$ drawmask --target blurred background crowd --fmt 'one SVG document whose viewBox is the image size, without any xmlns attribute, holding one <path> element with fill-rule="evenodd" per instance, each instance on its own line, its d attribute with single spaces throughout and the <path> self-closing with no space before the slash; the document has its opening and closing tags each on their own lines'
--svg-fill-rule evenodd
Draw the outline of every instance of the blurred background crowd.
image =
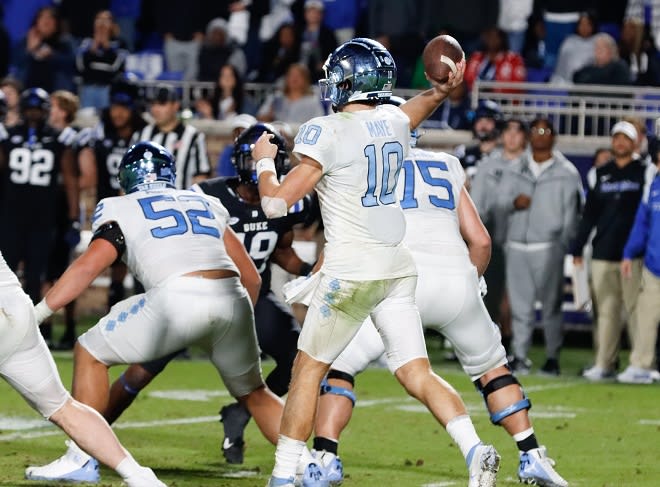
<svg viewBox="0 0 660 487">
<path fill-rule="evenodd" d="M 485 299 L 492 317 L 501 326 L 515 371 L 523 374 L 533 369 L 527 355 L 535 325 L 543 329 L 546 358 L 539 371 L 557 376 L 565 322 L 564 279 L 583 268 L 591 286 L 580 310 L 589 309 L 587 321 L 594 323 L 595 365 L 584 372 L 589 380 L 611 378 L 619 366 L 617 353 L 624 325 L 628 324 L 628 342 L 647 347 L 634 353 L 630 366 L 648 373 L 643 380 L 658 380 L 649 373 L 658 365 L 655 356 L 660 288 L 647 285 L 660 279 L 660 258 L 652 227 L 636 228 L 637 208 L 654 209 L 660 204 L 650 199 L 658 147 L 649 120 L 619 117 L 611 124 L 594 123 L 604 145 L 592 154 L 575 157 L 557 151 L 558 120 L 548 117 L 507 117 L 496 102 L 470 99 L 478 83 L 544 83 L 548 86 L 601 85 L 660 87 L 660 0 L 461 0 L 159 0 L 3 0 L 0 33 L 0 84 L 6 107 L 0 157 L 2 216 L 1 250 L 12 267 L 21 269 L 28 293 L 37 303 L 45 287 L 62 273 L 95 201 L 118 192 L 114 178 L 119 160 L 132 141 L 149 138 L 174 151 L 179 167 L 178 183 L 183 188 L 210 176 L 234 176 L 230 141 L 256 121 L 272 122 L 291 143 L 298 125 L 330 110 L 319 98 L 316 81 L 323 76 L 322 63 L 338 45 L 358 35 L 376 39 L 388 48 L 397 62 L 397 89 L 427 89 L 421 56 L 425 44 L 441 32 L 456 36 L 466 53 L 465 81 L 425 124 L 425 128 L 471 132 L 472 141 L 451 148 L 465 168 L 474 201 L 493 238 L 493 258 L 486 277 L 491 290 Z M 224 144 L 209 151 L 204 131 L 196 129 L 189 119 L 226 121 L 231 134 Z M 60 191 L 39 199 L 40 206 L 26 214 L 19 201 L 33 199 L 51 169 Z M 59 345 L 68 349 L 75 339 L 75 312 L 70 309 Z M 114 269 L 110 281 L 110 303 L 123 295 L 124 270 Z M 36 159 L 31 137 L 38 137 L 39 149 L 49 144 L 55 160 Z M 650 291 L 650 310 L 636 311 L 637 295 Z M 583 246 L 589 248 L 594 228 L 593 257 L 582 260 Z M 13 150 L 26 144 L 32 156 L 11 156 Z M 259 97 L 245 87 L 260 85 Z M 323 227 L 319 221 L 302 238 Z M 91 203 L 80 198 L 80 192 L 91 194 Z M 182 82 L 199 89 L 182 91 Z"/>
</svg>

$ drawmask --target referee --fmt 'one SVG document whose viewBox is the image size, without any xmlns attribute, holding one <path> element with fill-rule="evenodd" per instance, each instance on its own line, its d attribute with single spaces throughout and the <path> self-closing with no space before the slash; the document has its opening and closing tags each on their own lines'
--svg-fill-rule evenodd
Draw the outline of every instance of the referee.
<svg viewBox="0 0 660 487">
<path fill-rule="evenodd" d="M 173 87 L 165 84 L 161 84 L 156 87 L 151 99 L 150 112 L 155 121 L 134 134 L 131 144 L 141 141 L 151 141 L 164 146 L 175 156 L 177 174 L 176 183 L 177 189 L 187 189 L 193 184 L 208 178 L 211 172 L 211 168 L 209 163 L 204 134 L 191 125 L 186 125 L 179 120 L 180 101 L 178 93 Z"/>
</svg>

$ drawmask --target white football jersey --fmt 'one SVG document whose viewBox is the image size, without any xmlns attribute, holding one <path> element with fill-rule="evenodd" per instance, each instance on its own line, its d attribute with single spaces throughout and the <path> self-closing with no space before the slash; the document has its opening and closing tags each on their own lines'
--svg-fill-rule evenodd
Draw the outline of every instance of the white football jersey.
<svg viewBox="0 0 660 487">
<path fill-rule="evenodd" d="M 20 284 L 16 276 L 9 267 L 4 259 L 0 251 L 0 287 L 9 286 L 16 286 L 20 287 Z"/>
<path fill-rule="evenodd" d="M 147 290 L 158 285 L 169 278 L 200 270 L 227 269 L 239 272 L 227 253 L 223 241 L 224 231 L 228 224 L 229 214 L 217 198 L 186 190 L 164 189 L 138 191 L 127 195 L 102 199 L 98 204 L 93 217 L 92 228 L 94 232 L 105 223 L 113 221 L 117 222 L 125 238 L 126 249 L 123 258 L 131 271 Z"/>
<path fill-rule="evenodd" d="M 326 243 L 323 271 L 333 277 L 349 280 L 376 280 L 415 275 L 416 270 L 409 251 L 402 245 L 406 224 L 396 196 L 397 175 L 409 149 L 409 119 L 399 108 L 391 105 L 383 105 L 375 108 L 353 112 L 342 112 L 313 119 L 301 126 L 295 140 L 294 153 L 312 158 L 323 167 L 323 176 L 316 186 L 325 230 Z"/>
<path fill-rule="evenodd" d="M 400 171 L 397 193 L 406 218 L 407 229 L 404 241 L 411 251 L 418 265 L 422 265 L 430 259 L 443 259 L 444 264 L 455 263 L 457 267 L 470 265 L 468 249 L 461 235 L 457 209 L 460 199 L 461 192 L 465 182 L 465 173 L 458 159 L 446 153 L 426 151 L 422 149 L 413 148 Z"/>
</svg>

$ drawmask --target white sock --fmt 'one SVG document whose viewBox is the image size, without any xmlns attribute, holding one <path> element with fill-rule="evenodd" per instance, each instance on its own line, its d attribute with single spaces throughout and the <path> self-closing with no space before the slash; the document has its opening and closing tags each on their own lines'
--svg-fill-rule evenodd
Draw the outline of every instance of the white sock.
<svg viewBox="0 0 660 487">
<path fill-rule="evenodd" d="M 519 442 L 527 438 L 533 434 L 534 434 L 534 429 L 531 427 L 521 432 L 514 434 L 513 437 L 514 441 Z"/>
<path fill-rule="evenodd" d="M 476 444 L 480 443 L 480 439 L 477 434 L 470 418 L 468 415 L 461 415 L 450 420 L 446 427 L 446 430 L 459 447 L 465 459 L 471 450 Z"/>
<path fill-rule="evenodd" d="M 131 455 L 127 455 L 118 465 L 115 470 L 124 480 L 140 472 L 143 467 L 137 463 Z"/>
<path fill-rule="evenodd" d="M 279 437 L 275 454 L 275 465 L 273 471 L 273 477 L 286 479 L 295 477 L 297 466 L 306 445 L 303 441 L 293 439 L 280 434 Z"/>
</svg>

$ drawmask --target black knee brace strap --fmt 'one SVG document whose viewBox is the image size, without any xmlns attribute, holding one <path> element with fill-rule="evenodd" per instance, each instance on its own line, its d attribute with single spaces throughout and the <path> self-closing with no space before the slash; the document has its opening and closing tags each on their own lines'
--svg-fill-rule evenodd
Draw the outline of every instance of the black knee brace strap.
<svg viewBox="0 0 660 487">
<path fill-rule="evenodd" d="M 328 372 L 327 377 L 327 379 L 334 379 L 343 380 L 350 383 L 353 388 L 354 384 L 354 378 L 355 377 L 350 374 L 337 370 L 333 369 L 332 369 Z"/>
</svg>

